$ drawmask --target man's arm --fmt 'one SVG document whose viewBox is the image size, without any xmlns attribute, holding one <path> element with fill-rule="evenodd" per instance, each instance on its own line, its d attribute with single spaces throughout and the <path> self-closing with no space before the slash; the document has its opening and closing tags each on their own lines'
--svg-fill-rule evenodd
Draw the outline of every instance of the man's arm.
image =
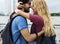
<svg viewBox="0 0 60 44">
<path fill-rule="evenodd" d="M 23 16 L 18 16 L 16 22 L 18 28 L 20 32 L 25 39 L 26 41 L 30 42 L 36 39 L 36 34 L 29 34 L 31 33 L 27 30 L 29 30 L 28 27 L 27 23 L 25 19 L 26 18 L 21 17 Z M 44 30 L 43 30 L 39 32 L 38 35 L 39 36 L 41 36 L 44 32 Z"/>
<path fill-rule="evenodd" d="M 24 28 L 26 29 L 23 29 L 20 31 L 22 35 L 25 39 L 26 41 L 30 42 L 36 39 L 36 34 L 34 33 L 35 34 L 30 34 L 28 30 L 28 28 Z M 38 33 L 38 37 L 42 35 L 44 32 L 44 30 L 43 30 Z"/>
</svg>

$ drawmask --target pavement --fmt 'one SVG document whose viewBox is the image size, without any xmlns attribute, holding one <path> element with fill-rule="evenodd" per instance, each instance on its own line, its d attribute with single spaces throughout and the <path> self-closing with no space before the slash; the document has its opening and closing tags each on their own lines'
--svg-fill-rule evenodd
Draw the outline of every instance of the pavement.
<svg viewBox="0 0 60 44">
<path fill-rule="evenodd" d="M 2 44 L 2 39 L 0 37 L 0 44 Z"/>
<path fill-rule="evenodd" d="M 1 35 L 0 33 L 0 44 L 2 44 L 2 40 Z"/>
</svg>

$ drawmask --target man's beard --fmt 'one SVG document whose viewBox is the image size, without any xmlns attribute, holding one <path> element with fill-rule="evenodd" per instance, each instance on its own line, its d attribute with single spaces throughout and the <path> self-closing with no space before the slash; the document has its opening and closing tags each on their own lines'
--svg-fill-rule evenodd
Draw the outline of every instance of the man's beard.
<svg viewBox="0 0 60 44">
<path fill-rule="evenodd" d="M 29 11 L 29 7 L 28 9 L 23 9 L 25 10 L 23 11 L 28 13 Z"/>
</svg>

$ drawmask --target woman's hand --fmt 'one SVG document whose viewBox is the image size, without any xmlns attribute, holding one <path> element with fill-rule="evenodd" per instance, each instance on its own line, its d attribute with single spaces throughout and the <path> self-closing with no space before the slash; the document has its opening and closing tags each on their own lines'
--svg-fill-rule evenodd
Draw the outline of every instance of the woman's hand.
<svg viewBox="0 0 60 44">
<path fill-rule="evenodd" d="M 16 14 L 20 14 L 20 10 L 19 9 L 15 9 L 15 12 Z"/>
<path fill-rule="evenodd" d="M 15 13 L 24 17 L 28 19 L 30 19 L 29 14 L 30 13 L 25 13 L 24 11 L 17 9 L 15 9 Z"/>
<path fill-rule="evenodd" d="M 42 32 L 44 33 L 44 26 L 41 31 Z"/>
<path fill-rule="evenodd" d="M 20 14 L 20 12 L 24 11 L 24 6 L 22 2 L 18 2 L 20 3 L 17 3 L 15 11 L 16 14 Z"/>
<path fill-rule="evenodd" d="M 44 26 L 42 29 L 38 34 L 38 36 L 42 36 L 40 35 L 44 34 L 45 30 L 44 32 Z"/>
<path fill-rule="evenodd" d="M 20 2 L 16 4 L 16 8 L 19 9 L 25 8 L 24 7 L 24 6 L 22 2 Z"/>
</svg>

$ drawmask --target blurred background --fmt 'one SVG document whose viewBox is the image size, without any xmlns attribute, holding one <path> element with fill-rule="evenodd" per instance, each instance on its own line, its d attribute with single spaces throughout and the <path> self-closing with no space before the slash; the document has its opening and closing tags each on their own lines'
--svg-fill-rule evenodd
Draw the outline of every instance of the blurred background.
<svg viewBox="0 0 60 44">
<path fill-rule="evenodd" d="M 47 5 L 48 5 L 51 16 L 53 27 L 54 25 L 57 36 L 56 39 L 58 43 L 60 39 L 60 0 L 46 0 Z M 8 20 L 10 15 L 16 7 L 17 0 L 0 0 L 0 31 L 3 29 L 6 24 Z M 30 30 L 30 28 L 32 23 L 27 19 L 29 27 Z M 32 12 L 31 10 L 30 12 Z M 1 42 L 1 39 L 0 41 Z M 2 43 L 0 43 L 0 44 L 1 44 Z"/>
</svg>

